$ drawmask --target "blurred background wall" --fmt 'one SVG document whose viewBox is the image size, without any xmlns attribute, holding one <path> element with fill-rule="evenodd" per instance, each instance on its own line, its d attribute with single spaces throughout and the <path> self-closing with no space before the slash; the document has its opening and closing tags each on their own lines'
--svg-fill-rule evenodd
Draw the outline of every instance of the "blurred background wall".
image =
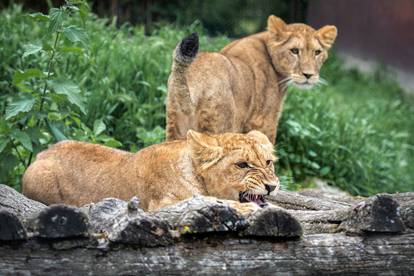
<svg viewBox="0 0 414 276">
<path fill-rule="evenodd" d="M 226 34 L 233 37 L 237 37 L 256 32 L 265 28 L 267 16 L 272 13 L 284 18 L 287 22 L 302 21 L 306 20 L 307 0 L 232 0 L 230 1 L 222 0 L 109 0 L 93 0 L 88 1 L 93 11 L 100 16 L 116 16 L 118 24 L 128 23 L 135 24 L 145 24 L 147 32 L 150 33 L 152 25 L 164 22 L 175 23 L 182 25 L 200 21 L 210 34 Z M 0 2 L 0 6 L 4 7 L 12 3 L 20 3 L 30 9 L 47 12 L 49 5 L 59 6 L 66 1 L 62 0 L 4 0 Z"/>
<path fill-rule="evenodd" d="M 311 25 L 316 27 L 326 24 L 333 24 L 337 26 L 339 31 L 338 41 L 334 44 L 338 51 L 350 67 L 355 65 L 364 70 L 374 70 L 378 63 L 386 65 L 393 70 L 402 85 L 414 92 L 414 0 L 337 0 L 333 1 L 313 0 L 309 2 L 307 14 L 307 20 Z"/>
</svg>

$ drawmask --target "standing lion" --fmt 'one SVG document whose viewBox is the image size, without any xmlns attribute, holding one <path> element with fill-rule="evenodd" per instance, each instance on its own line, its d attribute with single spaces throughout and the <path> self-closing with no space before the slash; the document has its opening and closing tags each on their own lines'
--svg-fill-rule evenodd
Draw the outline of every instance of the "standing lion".
<svg viewBox="0 0 414 276">
<path fill-rule="evenodd" d="M 259 33 L 234 41 L 218 52 L 211 53 L 205 52 L 198 53 L 198 38 L 196 34 L 192 34 L 181 42 L 174 51 L 172 70 L 168 84 L 167 121 L 167 140 L 184 139 L 189 129 L 216 134 L 228 132 L 246 133 L 252 130 L 258 130 L 264 133 L 274 145 L 278 121 L 281 114 L 287 84 L 292 84 L 300 88 L 309 88 L 320 82 L 319 71 L 328 56 L 328 51 L 334 42 L 337 35 L 337 30 L 335 26 L 325 26 L 317 30 L 305 24 L 286 24 L 278 17 L 271 15 L 268 19 L 267 31 Z"/>
</svg>

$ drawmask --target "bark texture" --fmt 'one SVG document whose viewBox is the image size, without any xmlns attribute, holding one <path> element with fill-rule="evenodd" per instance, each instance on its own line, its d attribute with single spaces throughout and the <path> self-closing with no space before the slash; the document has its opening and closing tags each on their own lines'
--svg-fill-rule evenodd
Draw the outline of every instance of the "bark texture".
<svg viewBox="0 0 414 276">
<path fill-rule="evenodd" d="M 79 244 L 72 244 L 73 248 L 66 247 L 52 250 L 49 245 L 27 243 L 23 244 L 18 248 L 7 245 L 0 246 L 0 275 L 150 275 L 290 275 L 327 275 L 331 274 L 340 275 L 356 274 L 361 275 L 412 275 L 414 271 L 414 234 L 410 234 L 391 236 L 382 235 L 368 236 L 346 236 L 342 234 L 316 234 L 307 236 L 300 240 L 287 240 L 271 241 L 229 237 L 206 238 L 177 243 L 166 247 L 144 248 L 136 248 L 129 246 L 120 246 L 107 251 L 89 247 Z"/>
<path fill-rule="evenodd" d="M 275 205 L 248 212 L 237 210 L 229 202 L 209 197 L 197 196 L 155 212 L 146 212 L 139 208 L 139 199 L 135 197 L 128 202 L 113 198 L 79 208 L 63 205 L 47 206 L 27 198 L 4 185 L 0 185 L 0 275 L 17 274 L 30 275 L 78 275 L 91 274 L 114 275 L 137 274 L 220 274 L 225 275 L 244 274 L 282 274 L 305 275 L 321 273 L 326 274 L 344 274 L 355 273 L 385 275 L 405 275 L 414 273 L 414 198 L 412 193 L 390 195 L 382 194 L 367 198 L 335 197 L 318 192 L 314 197 L 312 191 L 307 191 L 308 195 L 291 192 L 282 192 L 268 200 Z"/>
</svg>

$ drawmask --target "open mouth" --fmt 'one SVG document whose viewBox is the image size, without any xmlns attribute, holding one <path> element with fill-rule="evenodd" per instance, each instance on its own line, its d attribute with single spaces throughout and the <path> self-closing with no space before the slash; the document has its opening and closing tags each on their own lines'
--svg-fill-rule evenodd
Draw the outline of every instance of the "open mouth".
<svg viewBox="0 0 414 276">
<path fill-rule="evenodd" d="M 261 207 L 263 207 L 267 206 L 267 204 L 264 198 L 264 195 L 252 194 L 250 194 L 246 192 L 241 192 L 239 195 L 239 201 L 242 203 L 247 202 L 251 202 L 255 203 Z"/>
<path fill-rule="evenodd" d="M 310 89 L 314 86 L 313 84 L 308 82 L 309 81 L 307 81 L 302 83 L 294 82 L 293 81 L 293 85 L 298 88 L 301 89 L 306 89 L 304 90 Z"/>
</svg>

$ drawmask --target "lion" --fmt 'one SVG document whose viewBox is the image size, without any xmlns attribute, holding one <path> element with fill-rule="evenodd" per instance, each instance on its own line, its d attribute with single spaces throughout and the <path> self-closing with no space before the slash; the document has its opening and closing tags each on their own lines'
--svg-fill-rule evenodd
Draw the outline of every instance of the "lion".
<svg viewBox="0 0 414 276">
<path fill-rule="evenodd" d="M 168 82 L 167 117 L 167 140 L 184 139 L 188 129 L 192 129 L 201 132 L 207 132 L 215 134 L 229 132 L 246 133 L 252 130 L 258 130 L 264 133 L 274 145 L 278 122 L 281 115 L 287 85 L 291 84 L 302 89 L 307 89 L 323 81 L 319 76 L 319 72 L 328 55 L 328 51 L 336 40 L 337 30 L 335 26 L 328 25 L 316 30 L 306 24 L 287 24 L 281 19 L 273 15 L 268 17 L 267 31 L 259 33 L 234 41 L 225 47 L 219 52 L 198 52 L 199 43 L 197 34 L 193 34 L 182 40 L 177 46 L 173 54 L 172 70 Z"/>
<path fill-rule="evenodd" d="M 273 152 L 273 146 L 265 135 L 257 131 L 252 131 L 246 134 L 228 133 L 217 135 L 204 134 L 189 130 L 187 134 L 187 139 L 161 143 L 142 149 L 135 154 L 95 144 L 75 141 L 63 141 L 38 154 L 36 161 L 30 165 L 23 177 L 23 194 L 32 199 L 48 204 L 63 203 L 78 206 L 99 201 L 110 196 L 126 200 L 138 195 L 140 199 L 140 207 L 148 211 L 154 211 L 199 194 L 236 202 L 232 205 L 239 208 L 242 202 L 249 202 L 257 207 L 266 205 L 264 196 L 276 192 L 279 188 L 279 181 L 274 171 L 275 156 Z"/>
</svg>

